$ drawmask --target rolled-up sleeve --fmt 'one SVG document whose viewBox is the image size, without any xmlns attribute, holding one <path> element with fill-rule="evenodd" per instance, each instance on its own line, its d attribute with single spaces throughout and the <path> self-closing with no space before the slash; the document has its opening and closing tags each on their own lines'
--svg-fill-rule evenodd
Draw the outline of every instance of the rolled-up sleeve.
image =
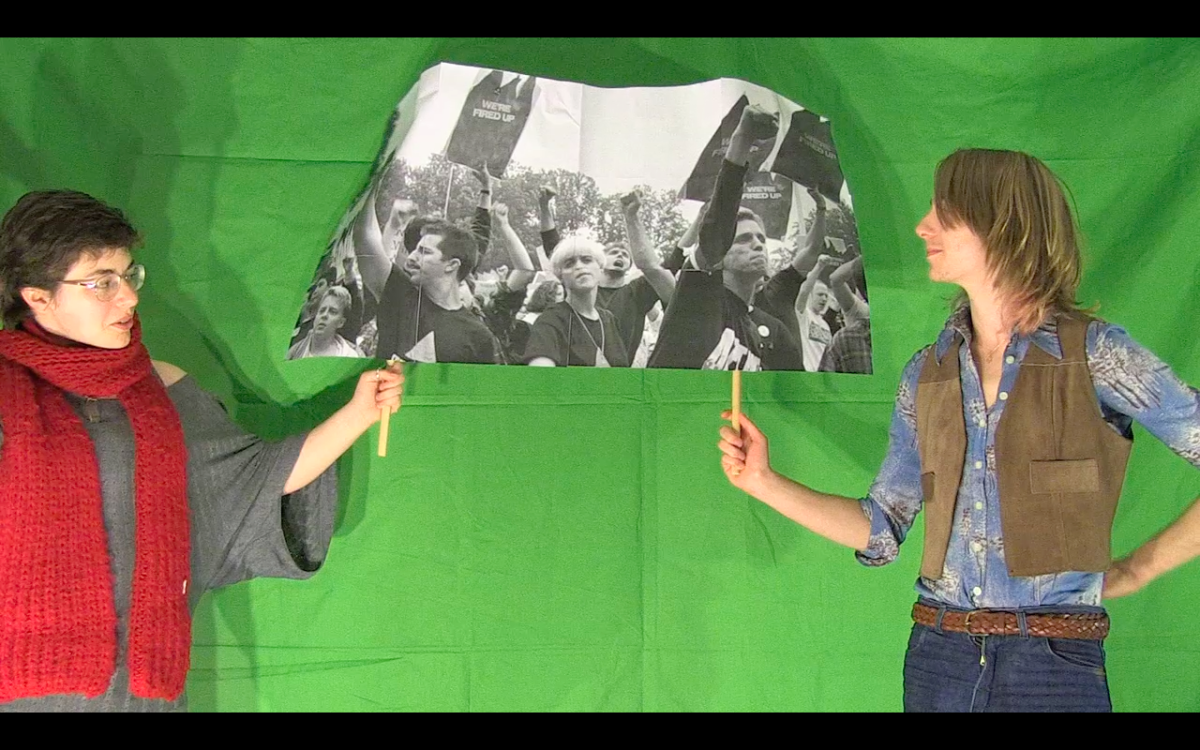
<svg viewBox="0 0 1200 750">
<path fill-rule="evenodd" d="M 902 372 L 890 425 L 888 451 L 867 496 L 861 500 L 862 511 L 872 524 L 867 549 L 855 553 L 856 559 L 866 566 L 880 566 L 895 561 L 899 549 L 922 506 L 921 474 L 916 431 L 916 391 L 917 381 L 930 346 L 914 355 Z"/>
</svg>

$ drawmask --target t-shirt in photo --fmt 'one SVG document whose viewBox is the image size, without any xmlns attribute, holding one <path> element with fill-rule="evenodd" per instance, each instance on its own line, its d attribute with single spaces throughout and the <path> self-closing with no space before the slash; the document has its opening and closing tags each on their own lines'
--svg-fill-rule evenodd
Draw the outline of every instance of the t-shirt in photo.
<svg viewBox="0 0 1200 750">
<path fill-rule="evenodd" d="M 640 344 L 645 326 L 645 319 L 647 314 L 659 300 L 658 293 L 643 275 L 620 287 L 613 288 L 599 287 L 597 291 L 596 307 L 610 311 L 615 317 L 622 342 L 627 352 L 636 352 Z"/>
<path fill-rule="evenodd" d="M 465 308 L 450 310 L 441 307 L 424 295 L 400 269 L 393 269 L 389 276 L 379 303 L 377 317 L 378 339 L 376 357 L 386 359 L 394 355 L 407 361 L 492 364 L 496 362 L 494 340 L 487 328 L 474 313 Z"/>
<path fill-rule="evenodd" d="M 674 298 L 663 319 L 655 349 L 647 366 L 660 368 L 764 370 L 804 370 L 798 343 L 781 321 L 768 313 L 749 305 L 724 285 L 721 272 L 686 269 L 681 272 Z"/>
<path fill-rule="evenodd" d="M 801 333 L 800 342 L 803 355 L 804 368 L 809 371 L 817 371 L 826 348 L 832 339 L 832 334 L 830 326 L 823 316 L 814 313 L 806 305 L 802 310 L 798 310 L 796 314 Z"/>
<path fill-rule="evenodd" d="M 547 308 L 539 316 L 533 326 L 523 360 L 527 363 L 538 357 L 546 357 L 559 366 L 598 366 L 629 367 L 631 361 L 622 342 L 615 316 L 607 310 L 597 307 L 598 320 L 592 320 L 580 315 L 564 300 Z"/>
</svg>

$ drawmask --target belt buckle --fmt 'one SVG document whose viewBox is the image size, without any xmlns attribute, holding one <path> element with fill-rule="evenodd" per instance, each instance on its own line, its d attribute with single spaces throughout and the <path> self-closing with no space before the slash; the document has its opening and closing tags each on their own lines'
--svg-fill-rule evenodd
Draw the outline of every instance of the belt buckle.
<svg viewBox="0 0 1200 750">
<path fill-rule="evenodd" d="M 966 613 L 964 623 L 964 630 L 966 634 L 973 636 L 979 636 L 986 635 L 986 633 L 976 633 L 971 630 L 971 620 L 973 616 L 979 612 L 979 610 L 971 610 Z"/>
</svg>

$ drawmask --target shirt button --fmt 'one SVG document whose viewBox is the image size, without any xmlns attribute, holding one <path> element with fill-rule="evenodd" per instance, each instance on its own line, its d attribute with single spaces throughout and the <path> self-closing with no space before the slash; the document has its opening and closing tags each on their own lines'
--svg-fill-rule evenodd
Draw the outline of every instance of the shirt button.
<svg viewBox="0 0 1200 750">
<path fill-rule="evenodd" d="M 982 550 L 982 545 L 977 541 L 971 542 L 971 548 L 973 552 L 978 553 Z"/>
<path fill-rule="evenodd" d="M 987 423 L 987 421 L 985 417 L 980 417 L 979 421 L 979 425 L 982 427 L 986 427 Z"/>
<path fill-rule="evenodd" d="M 982 502 L 976 502 L 975 505 L 975 509 L 978 510 L 982 510 L 984 506 Z"/>
<path fill-rule="evenodd" d="M 1015 358 L 1013 355 L 1009 355 L 1005 358 L 1005 362 L 1008 364 L 1012 364 L 1015 362 Z"/>
<path fill-rule="evenodd" d="M 974 467 L 977 469 L 981 469 L 983 466 L 983 462 L 979 461 L 974 462 Z"/>
<path fill-rule="evenodd" d="M 1008 396 L 1008 392 L 1000 392 L 998 396 L 1000 400 L 1007 400 Z"/>
<path fill-rule="evenodd" d="M 972 593 L 973 597 L 977 598 L 981 596 L 983 590 L 977 586 L 972 589 Z"/>
</svg>

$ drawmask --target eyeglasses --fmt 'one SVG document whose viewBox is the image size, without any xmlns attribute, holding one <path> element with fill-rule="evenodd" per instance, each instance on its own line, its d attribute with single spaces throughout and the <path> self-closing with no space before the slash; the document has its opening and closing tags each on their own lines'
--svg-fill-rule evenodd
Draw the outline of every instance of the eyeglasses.
<svg viewBox="0 0 1200 750">
<path fill-rule="evenodd" d="M 65 279 L 60 283 L 73 284 L 90 289 L 99 301 L 104 302 L 110 301 L 115 298 L 120 288 L 122 280 L 129 285 L 133 291 L 137 291 L 143 286 L 145 278 L 145 267 L 139 264 L 135 264 L 130 266 L 124 274 L 119 274 L 115 272 L 108 272 L 92 279 L 80 280 L 69 280 Z"/>
</svg>

